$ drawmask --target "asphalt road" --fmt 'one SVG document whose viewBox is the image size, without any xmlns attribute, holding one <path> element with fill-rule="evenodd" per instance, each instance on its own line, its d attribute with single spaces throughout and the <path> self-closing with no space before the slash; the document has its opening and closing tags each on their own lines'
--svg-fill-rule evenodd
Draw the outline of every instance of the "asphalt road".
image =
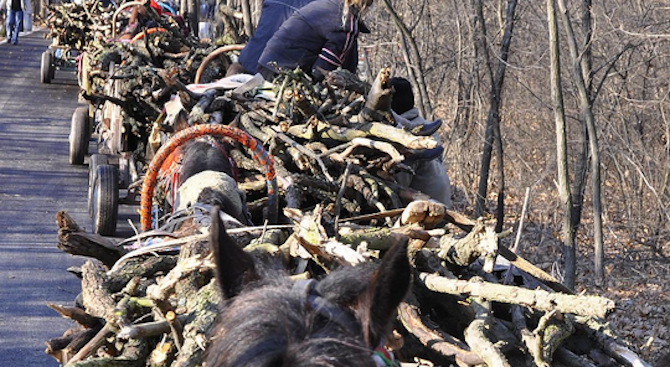
<svg viewBox="0 0 670 367">
<path fill-rule="evenodd" d="M 87 166 L 71 166 L 68 162 L 68 138 L 71 115 L 77 105 L 78 86 L 73 72 L 57 72 L 52 84 L 41 84 L 39 78 L 41 54 L 49 44 L 40 31 L 19 38 L 19 45 L 0 43 L 0 367 L 19 366 L 58 366 L 57 362 L 44 353 L 44 341 L 61 335 L 73 322 L 61 318 L 45 304 L 50 303 L 71 305 L 80 290 L 79 279 L 65 271 L 69 266 L 82 264 L 84 259 L 70 256 L 57 249 L 57 228 L 54 215 L 60 210 L 66 210 L 81 226 L 90 230 L 91 224 L 86 205 Z M 129 216 L 137 223 L 132 215 L 133 209 L 125 208 L 120 212 L 120 236 L 128 235 L 130 230 L 125 222 Z"/>
</svg>

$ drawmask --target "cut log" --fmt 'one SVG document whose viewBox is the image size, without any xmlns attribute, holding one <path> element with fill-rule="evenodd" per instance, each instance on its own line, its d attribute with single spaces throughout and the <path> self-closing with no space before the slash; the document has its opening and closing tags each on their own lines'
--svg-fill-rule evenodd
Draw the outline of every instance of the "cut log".
<svg viewBox="0 0 670 367">
<path fill-rule="evenodd" d="M 88 260 L 82 267 L 82 293 L 84 306 L 87 313 L 94 317 L 105 319 L 107 323 L 116 323 L 116 318 L 115 311 L 116 303 L 113 299 L 110 291 L 107 286 L 108 277 L 102 264 L 96 261 Z"/>
<path fill-rule="evenodd" d="M 47 306 L 59 313 L 62 317 L 69 318 L 75 321 L 79 324 L 87 328 L 92 328 L 101 325 L 101 319 L 95 317 L 90 315 L 84 310 L 78 307 L 70 307 L 66 306 L 56 305 L 52 303 L 48 303 Z"/>
<path fill-rule="evenodd" d="M 614 310 L 615 303 L 611 300 L 600 296 L 584 295 L 579 296 L 548 292 L 541 290 L 530 290 L 516 287 L 484 282 L 471 282 L 463 280 L 454 280 L 426 273 L 420 273 L 419 277 L 426 287 L 437 292 L 461 296 L 482 297 L 490 301 L 520 305 L 541 311 L 549 312 L 554 310 L 564 313 L 572 313 L 578 315 L 603 318 Z"/>
<path fill-rule="evenodd" d="M 58 234 L 58 248 L 72 255 L 80 255 L 94 258 L 99 260 L 110 269 L 118 259 L 126 253 L 124 249 L 119 247 L 116 242 L 106 237 L 100 235 L 88 233 L 82 230 L 74 220 L 65 211 L 59 211 L 56 215 L 56 221 L 59 227 Z"/>
<path fill-rule="evenodd" d="M 476 297 L 471 302 L 476 314 L 475 318 L 468 327 L 464 331 L 465 340 L 473 351 L 480 356 L 487 366 L 492 367 L 511 367 L 504 355 L 494 345 L 486 334 L 486 330 L 490 329 L 491 304 Z"/>
</svg>

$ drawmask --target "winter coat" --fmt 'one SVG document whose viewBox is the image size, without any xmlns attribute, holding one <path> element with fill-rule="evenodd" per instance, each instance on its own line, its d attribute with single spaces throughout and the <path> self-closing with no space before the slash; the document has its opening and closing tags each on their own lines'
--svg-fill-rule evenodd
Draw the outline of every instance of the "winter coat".
<svg viewBox="0 0 670 367">
<path fill-rule="evenodd" d="M 444 204 L 449 208 L 452 206 L 451 197 L 452 192 L 449 178 L 442 160 L 438 158 L 428 161 L 421 161 L 410 165 L 415 172 L 414 175 L 403 172 L 396 174 L 396 181 L 401 185 L 419 191 Z M 410 129 L 428 122 L 420 116 L 416 108 L 413 108 L 400 115 L 399 128 Z M 434 135 L 433 137 L 439 141 L 438 137 Z"/>
<path fill-rule="evenodd" d="M 269 40 L 286 20 L 299 9 L 315 0 L 264 0 L 261 15 L 256 29 L 244 49 L 240 52 L 239 61 L 247 73 L 255 73 L 257 69 L 259 59 Z"/>
<path fill-rule="evenodd" d="M 354 10 L 349 11 L 347 17 L 343 16 L 343 0 L 317 0 L 308 4 L 294 13 L 290 18 L 285 21 L 279 29 L 269 41 L 259 60 L 259 72 L 264 68 L 277 72 L 271 62 L 282 68 L 291 69 L 299 67 L 308 74 L 316 75 L 319 68 L 328 71 L 341 67 L 355 72 L 357 64 L 357 39 L 359 31 L 359 14 Z"/>
</svg>

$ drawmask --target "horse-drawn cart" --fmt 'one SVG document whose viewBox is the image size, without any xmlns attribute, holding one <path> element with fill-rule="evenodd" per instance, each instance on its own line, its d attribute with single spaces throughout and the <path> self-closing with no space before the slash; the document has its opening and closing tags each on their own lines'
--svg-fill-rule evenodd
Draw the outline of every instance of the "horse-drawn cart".
<svg viewBox="0 0 670 367">
<path fill-rule="evenodd" d="M 92 154 L 88 160 L 89 173 L 88 208 L 93 220 L 93 232 L 104 235 L 115 235 L 119 203 L 137 204 L 135 192 L 139 187 L 139 175 L 141 163 L 148 133 L 160 113 L 160 103 L 146 105 L 144 109 L 137 110 L 137 99 L 144 84 L 156 85 L 145 79 L 157 78 L 155 72 L 143 73 L 153 67 L 148 59 L 138 57 L 137 61 L 133 57 L 150 46 L 145 42 L 136 42 L 145 36 L 167 31 L 174 22 L 158 16 L 154 19 L 161 27 L 145 29 L 132 39 L 124 40 L 117 38 L 117 30 L 130 21 L 125 19 L 129 16 L 134 6 L 146 6 L 144 1 L 128 1 L 114 8 L 99 8 L 103 16 L 93 18 L 107 21 L 106 25 L 97 24 L 94 28 L 105 30 L 105 36 L 87 45 L 86 51 L 78 55 L 77 77 L 82 92 L 80 98 L 87 103 L 79 107 L 73 112 L 69 142 L 69 163 L 75 165 L 83 165 L 90 150 Z M 95 141 L 95 147 L 90 149 L 90 141 Z M 118 190 L 128 190 L 125 195 Z M 97 6 L 94 2 L 91 7 Z"/>
<path fill-rule="evenodd" d="M 88 210 L 93 219 L 93 232 L 103 235 L 115 235 L 119 204 L 137 204 L 135 197 L 139 185 L 132 186 L 132 182 L 138 182 L 140 177 L 134 152 L 136 147 L 129 143 L 134 139 L 128 135 L 132 132 L 122 107 L 108 100 L 100 100 L 78 107 L 73 113 L 69 138 L 70 148 L 70 164 L 82 165 L 90 149 L 89 144 L 92 137 L 95 146 L 88 160 L 89 175 L 88 192 Z M 122 87 L 119 79 L 109 78 L 104 83 L 104 94 L 112 100 L 120 100 Z M 112 63 L 109 67 L 110 76 L 115 74 L 115 67 Z M 125 194 L 120 194 L 120 190 L 126 190 Z"/>
<path fill-rule="evenodd" d="M 41 58 L 40 79 L 43 84 L 50 84 L 55 77 L 55 71 L 66 71 L 71 72 L 77 70 L 77 59 L 82 52 L 67 45 L 60 45 L 54 38 L 54 42 L 48 49 L 42 53 Z"/>
</svg>

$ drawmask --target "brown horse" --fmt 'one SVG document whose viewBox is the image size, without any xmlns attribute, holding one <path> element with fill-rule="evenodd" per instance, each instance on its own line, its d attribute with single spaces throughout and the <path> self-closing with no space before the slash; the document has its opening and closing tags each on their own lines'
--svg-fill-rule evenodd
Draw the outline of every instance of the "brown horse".
<svg viewBox="0 0 670 367">
<path fill-rule="evenodd" d="M 375 350 L 382 346 L 397 312 L 397 308 L 409 288 L 411 272 L 407 256 L 407 242 L 396 244 L 387 252 L 380 264 L 368 264 L 336 270 L 319 281 L 311 280 L 292 281 L 287 274 L 277 274 L 255 261 L 228 236 L 218 216 L 213 213 L 210 231 L 210 242 L 217 267 L 216 275 L 227 300 L 223 306 L 212 342 L 207 351 L 207 367 L 233 366 L 237 367 L 286 366 L 379 366 L 380 356 L 373 356 Z"/>
</svg>

